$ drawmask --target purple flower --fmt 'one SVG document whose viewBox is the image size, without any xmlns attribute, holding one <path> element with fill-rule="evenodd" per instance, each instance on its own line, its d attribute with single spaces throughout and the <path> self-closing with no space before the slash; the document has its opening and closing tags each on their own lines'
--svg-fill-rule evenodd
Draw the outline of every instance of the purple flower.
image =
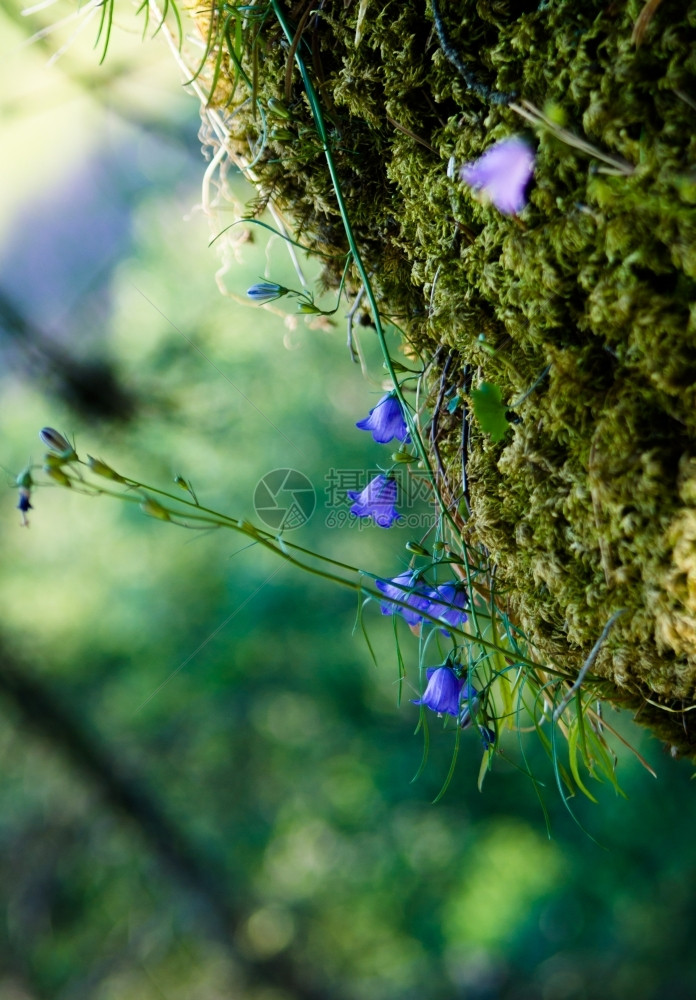
<svg viewBox="0 0 696 1000">
<path fill-rule="evenodd" d="M 370 410 L 368 417 L 355 424 L 359 429 L 371 431 L 375 441 L 379 443 L 387 443 L 394 439 L 404 442 L 410 442 L 408 431 L 400 403 L 394 392 L 384 395 L 374 408 Z"/>
<path fill-rule="evenodd" d="M 377 525 L 388 529 L 401 515 L 396 511 L 395 505 L 397 494 L 397 482 L 392 478 L 380 473 L 360 492 L 354 491 L 347 491 L 347 496 L 354 501 L 350 512 L 359 517 L 372 517 Z"/>
<path fill-rule="evenodd" d="M 381 611 L 383 615 L 394 614 L 401 614 L 409 626 L 417 625 L 423 618 L 418 612 L 426 609 L 430 602 L 428 598 L 422 591 L 418 591 L 416 581 L 416 573 L 412 571 L 406 571 L 395 578 L 388 580 L 376 580 L 375 585 L 390 601 L 381 604 Z M 407 603 L 410 607 L 405 607 L 389 602 L 399 600 Z M 418 609 L 413 611 L 409 608 Z"/>
<path fill-rule="evenodd" d="M 426 688 L 421 698 L 417 700 L 413 699 L 413 703 L 417 705 L 424 705 L 439 714 L 445 713 L 456 717 L 459 713 L 460 694 L 465 683 L 463 679 L 457 677 L 452 669 L 445 666 L 434 668 L 428 668 L 426 674 L 428 681 Z"/>
<path fill-rule="evenodd" d="M 535 161 L 534 152 L 522 138 L 514 136 L 494 144 L 478 160 L 463 165 L 460 170 L 460 179 L 475 190 L 480 192 L 503 214 L 517 214 L 526 204 L 525 189 L 532 175 Z"/>
<path fill-rule="evenodd" d="M 428 606 L 425 610 L 432 616 L 455 628 L 459 628 L 466 621 L 468 616 L 463 610 L 468 602 L 467 593 L 463 586 L 457 584 L 445 583 L 428 592 L 429 600 Z M 450 635 L 446 629 L 441 629 L 445 635 Z"/>
<path fill-rule="evenodd" d="M 460 718 L 466 710 L 468 719 L 468 701 L 476 698 L 477 692 L 462 678 L 457 677 L 453 669 L 447 666 L 442 666 L 434 668 L 427 668 L 426 673 L 428 681 L 426 688 L 421 698 L 417 700 L 412 700 L 415 705 L 423 705 L 439 714 L 448 714 Z"/>
</svg>

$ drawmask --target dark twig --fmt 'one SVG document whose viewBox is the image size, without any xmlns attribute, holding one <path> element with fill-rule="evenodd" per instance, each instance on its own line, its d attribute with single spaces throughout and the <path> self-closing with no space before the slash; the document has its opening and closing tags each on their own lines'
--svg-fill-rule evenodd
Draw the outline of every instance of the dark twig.
<svg viewBox="0 0 696 1000">
<path fill-rule="evenodd" d="M 462 490 L 468 513 L 471 513 L 470 497 L 469 492 L 467 470 L 469 427 L 468 413 L 467 408 L 463 406 L 462 411 L 461 463 L 461 472 Z M 468 364 L 463 367 L 464 383 L 464 391 L 468 392 L 471 385 L 471 371 Z"/>
<path fill-rule="evenodd" d="M 453 358 L 453 353 L 449 352 L 441 374 L 439 392 L 437 401 L 433 413 L 430 426 L 430 441 L 431 449 L 435 456 L 439 474 L 443 482 L 447 482 L 446 473 L 442 461 L 437 441 L 438 433 L 439 416 L 447 387 L 447 377 Z"/>
<path fill-rule="evenodd" d="M 626 609 L 619 609 L 610 617 L 580 670 L 575 681 L 567 691 L 559 704 L 554 711 L 553 716 L 553 722 L 557 723 L 573 697 L 579 690 L 588 672 L 594 663 L 598 655 L 602 645 L 606 639 L 612 627 L 620 616 L 626 613 Z"/>
<path fill-rule="evenodd" d="M 435 27 L 442 52 L 457 70 L 464 81 L 468 89 L 474 93 L 484 101 L 495 104 L 507 104 L 516 96 L 514 93 L 506 94 L 495 90 L 479 81 L 471 69 L 469 69 L 447 36 L 437 0 L 431 0 L 431 6 Z"/>
</svg>

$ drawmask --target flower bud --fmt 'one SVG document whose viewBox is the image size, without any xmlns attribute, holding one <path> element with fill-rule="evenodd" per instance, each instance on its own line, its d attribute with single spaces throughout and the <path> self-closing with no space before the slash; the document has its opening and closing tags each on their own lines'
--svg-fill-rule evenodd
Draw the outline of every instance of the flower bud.
<svg viewBox="0 0 696 1000">
<path fill-rule="evenodd" d="M 174 482 L 181 489 L 189 494 L 197 505 L 199 503 L 195 492 L 190 481 L 188 481 L 181 475 L 177 474 L 174 478 Z"/>
<path fill-rule="evenodd" d="M 426 556 L 430 556 L 430 552 L 428 550 L 418 543 L 413 541 L 408 541 L 405 545 L 406 550 L 417 555 Z"/>
<path fill-rule="evenodd" d="M 73 447 L 64 436 L 54 429 L 49 427 L 45 427 L 40 431 L 39 436 L 43 444 L 52 451 L 59 455 L 63 461 L 68 462 L 77 459 L 77 455 Z"/>
<path fill-rule="evenodd" d="M 416 457 L 409 452 L 405 450 L 399 450 L 398 452 L 392 453 L 391 457 L 394 462 L 405 464 L 411 463 L 415 461 Z"/>
<path fill-rule="evenodd" d="M 43 470 L 47 476 L 53 480 L 59 485 L 69 488 L 72 486 L 72 482 L 70 478 L 59 466 L 48 463 L 44 465 Z M 47 456 L 48 459 L 53 456 Z"/>
<path fill-rule="evenodd" d="M 286 294 L 289 290 L 278 284 L 271 282 L 260 282 L 249 287 L 246 293 L 248 297 L 258 304 L 263 304 L 279 298 Z"/>
<path fill-rule="evenodd" d="M 26 467 L 16 478 L 16 486 L 22 489 L 30 490 L 33 484 L 30 468 Z"/>
<path fill-rule="evenodd" d="M 121 483 L 126 483 L 125 479 L 108 465 L 100 460 L 88 455 L 88 468 L 94 473 L 108 479 Z"/>
<path fill-rule="evenodd" d="M 161 505 L 158 501 L 150 497 L 146 497 L 140 505 L 142 511 L 146 514 L 157 519 L 165 521 L 170 521 L 171 519 L 169 511 Z"/>
<path fill-rule="evenodd" d="M 275 117 L 287 120 L 291 118 L 291 113 L 283 101 L 275 98 L 269 98 L 267 102 L 268 109 Z"/>
<path fill-rule="evenodd" d="M 269 139 L 280 142 L 284 142 L 290 141 L 295 138 L 294 134 L 288 129 L 275 127 L 269 131 Z"/>
</svg>

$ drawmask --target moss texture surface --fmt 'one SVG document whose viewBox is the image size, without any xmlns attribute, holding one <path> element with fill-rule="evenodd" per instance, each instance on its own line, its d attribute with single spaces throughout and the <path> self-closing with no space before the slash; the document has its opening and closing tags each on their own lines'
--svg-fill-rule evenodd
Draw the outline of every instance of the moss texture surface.
<svg viewBox="0 0 696 1000">
<path fill-rule="evenodd" d="M 551 128 L 533 130 L 509 105 L 480 98 L 443 53 L 429 4 L 413 0 L 328 2 L 306 21 L 301 45 L 323 100 L 343 190 L 355 232 L 387 317 L 395 318 L 421 350 L 448 362 L 448 380 L 461 389 L 468 374 L 497 384 L 519 419 L 496 445 L 471 421 L 467 462 L 472 513 L 464 532 L 491 552 L 510 608 L 543 659 L 577 670 L 614 610 L 626 608 L 596 662 L 612 700 L 638 709 L 637 717 L 684 753 L 696 753 L 696 634 L 696 5 L 663 0 L 650 18 L 639 46 L 632 37 L 641 2 L 441 2 L 441 17 L 453 48 L 481 84 L 544 109 L 599 151 L 625 161 L 633 169 L 619 176 L 602 172 L 602 161 L 561 141 Z M 296 69 L 287 76 L 288 47 L 270 16 L 257 35 L 256 53 L 260 103 L 282 99 L 290 117 L 267 116 L 271 135 L 256 168 L 263 192 L 289 211 L 303 240 L 329 252 L 346 252 L 346 242 L 322 152 Z M 447 160 L 472 161 L 497 139 L 526 132 L 537 153 L 529 204 L 519 217 L 505 217 L 446 174 Z M 441 444 L 455 491 L 461 483 L 461 409 Z M 248 104 L 235 113 L 231 126 L 246 152 L 259 135 L 259 121 Z M 294 25 L 313 6 L 287 7 Z M 327 266 L 325 281 L 336 286 L 340 274 Z M 229 97 L 221 81 L 218 103 Z"/>
</svg>

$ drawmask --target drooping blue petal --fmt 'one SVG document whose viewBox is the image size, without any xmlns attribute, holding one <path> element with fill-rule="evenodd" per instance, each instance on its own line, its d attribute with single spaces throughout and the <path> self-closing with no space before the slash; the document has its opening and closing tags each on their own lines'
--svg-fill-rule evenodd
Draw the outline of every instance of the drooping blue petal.
<svg viewBox="0 0 696 1000">
<path fill-rule="evenodd" d="M 354 501 L 350 512 L 359 517 L 372 517 L 376 524 L 387 529 L 401 516 L 396 510 L 397 486 L 396 481 L 392 478 L 380 473 L 368 483 L 362 491 L 347 491 L 347 496 Z"/>
<path fill-rule="evenodd" d="M 452 669 L 446 666 L 426 669 L 426 674 L 428 681 L 426 688 L 420 699 L 412 700 L 415 705 L 423 705 L 439 714 L 447 714 L 457 717 L 460 711 L 460 705 L 461 693 L 465 683 L 464 679 L 458 678 Z"/>
<path fill-rule="evenodd" d="M 411 626 L 417 625 L 422 619 L 422 615 L 417 613 L 426 609 L 430 602 L 427 596 L 418 589 L 415 571 L 407 571 L 390 580 L 376 580 L 374 585 L 389 599 L 380 605 L 382 614 L 401 614 L 407 623 Z M 395 599 L 407 603 L 410 607 L 405 607 L 392 603 Z"/>
<path fill-rule="evenodd" d="M 518 136 L 512 136 L 493 145 L 477 160 L 463 165 L 460 171 L 460 177 L 467 185 L 480 192 L 503 214 L 518 214 L 526 204 L 526 188 L 532 176 L 535 163 L 535 155 L 525 140 Z"/>
<path fill-rule="evenodd" d="M 364 419 L 356 423 L 357 428 L 371 432 L 375 441 L 379 443 L 387 443 L 394 439 L 404 442 L 410 442 L 408 430 L 399 400 L 394 393 L 389 393 L 383 397 Z"/>
<path fill-rule="evenodd" d="M 432 616 L 455 628 L 459 628 L 466 621 L 468 617 L 464 610 L 468 603 L 468 598 L 465 588 L 458 584 L 446 583 L 438 586 L 427 593 L 430 599 L 426 612 Z M 445 635 L 450 635 L 446 629 L 441 629 Z"/>
</svg>

